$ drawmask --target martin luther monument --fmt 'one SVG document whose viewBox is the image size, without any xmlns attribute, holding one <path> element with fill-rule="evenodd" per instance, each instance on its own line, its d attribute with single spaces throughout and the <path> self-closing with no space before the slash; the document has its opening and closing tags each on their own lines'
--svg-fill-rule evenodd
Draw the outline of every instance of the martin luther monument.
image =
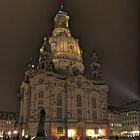
<svg viewBox="0 0 140 140">
<path fill-rule="evenodd" d="M 36 140 L 37 140 L 40 139 L 38 140 L 45 139 L 46 139 L 45 136 L 44 126 L 46 113 L 43 107 L 42 108 L 40 111 L 40 114 L 38 128 L 37 133 L 35 139 Z"/>
</svg>

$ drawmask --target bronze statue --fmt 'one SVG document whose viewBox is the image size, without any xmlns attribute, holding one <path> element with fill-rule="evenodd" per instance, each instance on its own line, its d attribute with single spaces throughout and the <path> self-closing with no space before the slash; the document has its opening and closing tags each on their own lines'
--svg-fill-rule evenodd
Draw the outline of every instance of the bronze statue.
<svg viewBox="0 0 140 140">
<path fill-rule="evenodd" d="M 45 111 L 43 107 L 42 108 L 40 111 L 40 116 L 39 121 L 38 130 L 36 136 L 37 137 L 45 137 L 44 127 L 45 121 L 46 112 Z"/>
</svg>

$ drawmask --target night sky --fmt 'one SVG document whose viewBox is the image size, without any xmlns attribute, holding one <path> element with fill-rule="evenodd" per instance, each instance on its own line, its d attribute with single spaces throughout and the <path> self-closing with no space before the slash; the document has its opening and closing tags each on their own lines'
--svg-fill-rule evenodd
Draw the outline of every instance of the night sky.
<svg viewBox="0 0 140 140">
<path fill-rule="evenodd" d="M 88 74 L 89 66 L 89 62 L 92 50 L 95 49 L 99 57 L 104 77 L 109 85 L 109 102 L 114 105 L 116 105 L 139 99 L 140 95 L 139 76 L 140 71 L 139 66 L 139 0 L 68 0 L 64 0 L 64 7 L 70 17 L 70 27 L 73 38 L 80 38 L 80 46 L 84 54 L 84 62 Z M 33 58 L 35 63 L 36 63 L 38 59 L 39 49 L 43 42 L 43 38 L 46 36 L 50 36 L 54 25 L 53 19 L 58 11 L 61 0 L 0 0 L 0 111 L 16 111 L 16 95 L 22 80 L 24 79 L 24 73 L 26 70 L 31 57 Z"/>
</svg>

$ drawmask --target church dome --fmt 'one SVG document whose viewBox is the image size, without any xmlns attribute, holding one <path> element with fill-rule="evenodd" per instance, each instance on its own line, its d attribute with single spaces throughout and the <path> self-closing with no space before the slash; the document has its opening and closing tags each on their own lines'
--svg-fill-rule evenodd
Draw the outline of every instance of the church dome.
<svg viewBox="0 0 140 140">
<path fill-rule="evenodd" d="M 59 34 L 56 36 L 51 36 L 49 40 L 49 41 L 51 45 L 52 52 L 54 53 L 54 58 L 61 58 L 72 59 L 77 61 L 82 62 L 81 53 L 81 51 L 79 47 L 78 40 L 76 40 L 72 37 L 68 37 L 66 33 L 65 32 L 60 34 Z"/>
<path fill-rule="evenodd" d="M 61 8 L 57 14 L 54 20 L 55 22 L 55 27 L 53 31 L 52 35 L 49 39 L 49 44 L 50 42 L 52 52 L 53 54 L 53 58 L 54 68 L 56 72 L 66 74 L 70 74 L 70 75 L 74 74 L 78 74 L 83 73 L 84 69 L 84 67 L 82 57 L 82 51 L 79 46 L 79 42 L 78 39 L 74 39 L 71 35 L 70 31 L 68 27 L 68 23 L 69 17 L 63 10 L 63 9 L 62 5 Z"/>
</svg>

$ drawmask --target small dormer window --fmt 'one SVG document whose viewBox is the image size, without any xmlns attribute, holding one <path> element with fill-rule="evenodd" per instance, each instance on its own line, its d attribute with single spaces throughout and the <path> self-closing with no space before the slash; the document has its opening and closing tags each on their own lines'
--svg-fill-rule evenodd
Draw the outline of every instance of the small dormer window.
<svg viewBox="0 0 140 140">
<path fill-rule="evenodd" d="M 69 49 L 70 53 L 73 53 L 74 51 L 74 46 L 72 42 L 70 42 L 69 45 Z"/>
</svg>

